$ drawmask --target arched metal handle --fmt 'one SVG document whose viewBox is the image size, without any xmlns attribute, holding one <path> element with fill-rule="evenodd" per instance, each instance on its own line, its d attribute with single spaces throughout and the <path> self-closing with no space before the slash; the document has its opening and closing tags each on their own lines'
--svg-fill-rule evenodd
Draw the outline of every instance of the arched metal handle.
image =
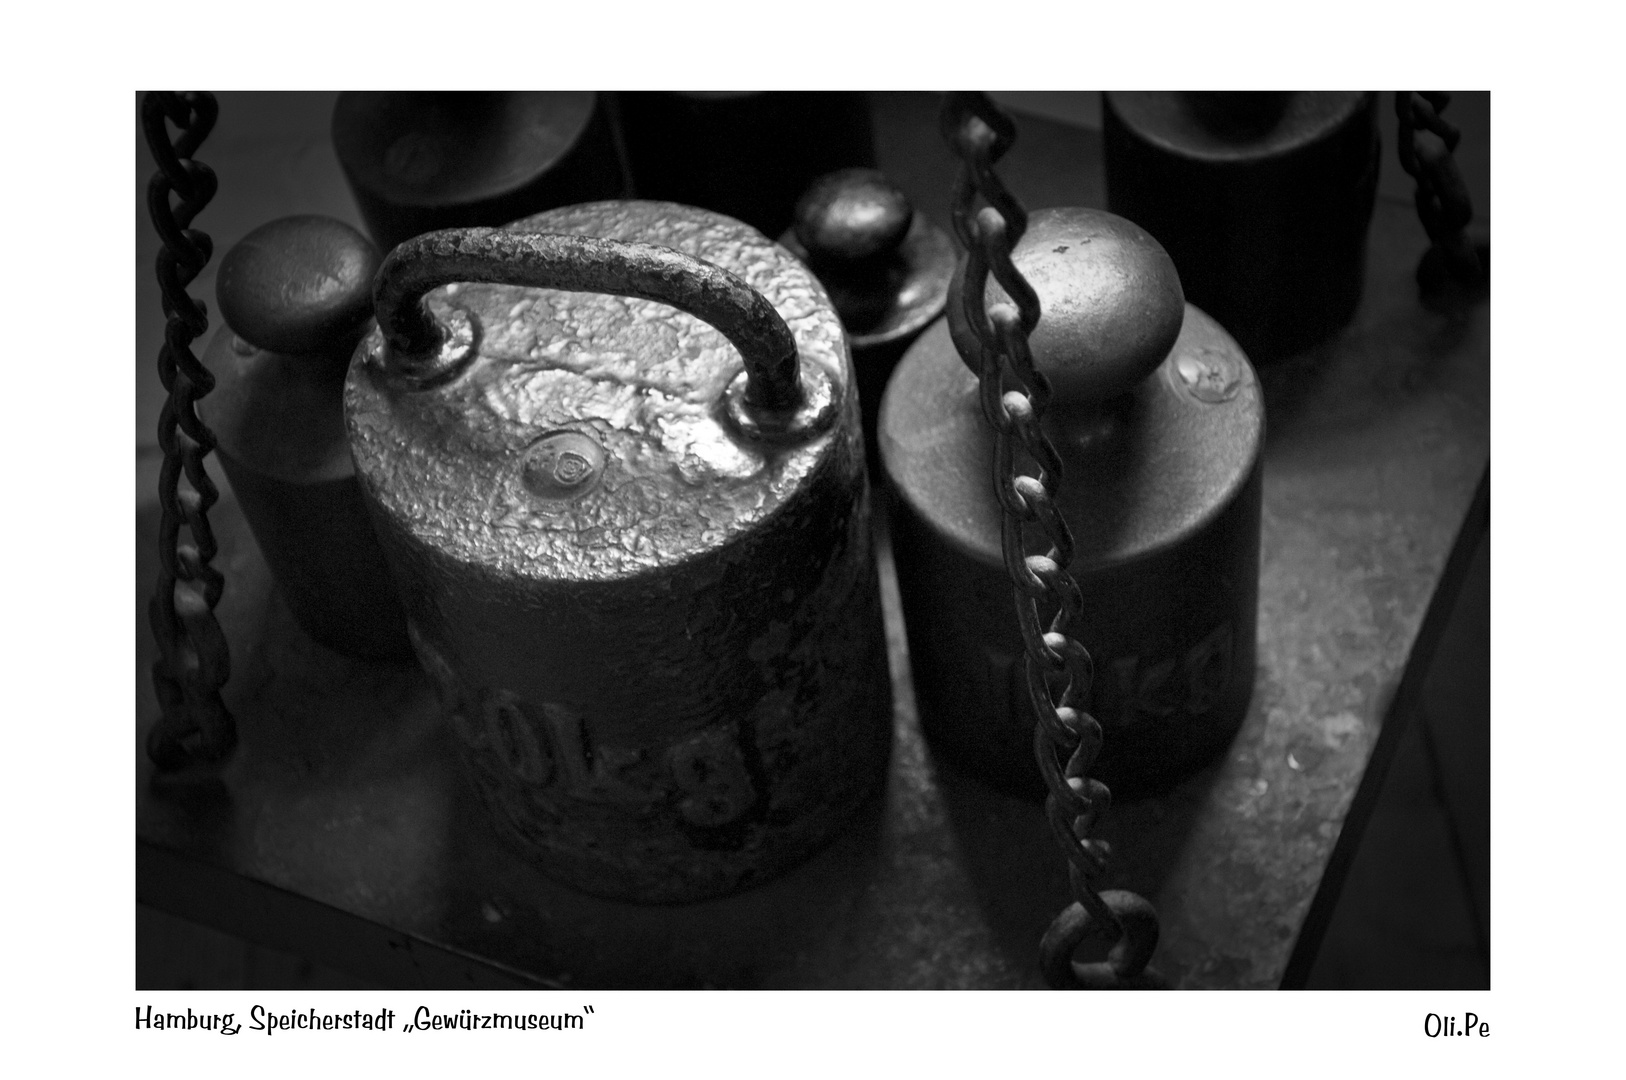
<svg viewBox="0 0 1626 1080">
<path fill-rule="evenodd" d="M 777 414 L 798 409 L 804 402 L 795 337 L 769 301 L 742 279 L 721 267 L 658 245 L 573 235 L 526 233 L 487 228 L 461 228 L 426 233 L 396 246 L 385 259 L 374 282 L 374 311 L 390 352 L 401 357 L 422 356 L 440 349 L 448 334 L 421 301 L 430 290 L 455 282 L 493 283 L 626 296 L 658 301 L 702 319 L 723 334 L 742 354 L 746 371 L 745 402 L 753 409 Z"/>
</svg>

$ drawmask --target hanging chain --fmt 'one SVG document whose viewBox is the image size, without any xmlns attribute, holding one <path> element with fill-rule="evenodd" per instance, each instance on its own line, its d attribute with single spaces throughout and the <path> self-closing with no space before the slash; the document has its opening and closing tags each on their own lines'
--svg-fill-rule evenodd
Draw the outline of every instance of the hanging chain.
<svg viewBox="0 0 1626 1080">
<path fill-rule="evenodd" d="M 206 513 L 219 496 L 203 465 L 216 440 L 195 412 L 195 402 L 213 389 L 214 380 L 189 347 L 209 326 L 205 305 L 185 290 L 205 267 L 213 251 L 210 237 L 189 225 L 217 191 L 214 171 L 191 157 L 215 124 L 218 108 L 213 95 L 202 92 L 150 92 L 143 97 L 141 115 L 144 137 L 159 167 L 147 186 L 148 213 L 164 244 L 156 265 L 168 325 L 157 366 L 168 397 L 160 417 L 158 435 L 164 458 L 159 480 L 161 573 L 147 613 L 161 652 L 151 671 L 162 713 L 147 739 L 147 753 L 161 770 L 223 758 L 237 742 L 234 722 L 219 693 L 229 674 L 229 648 L 213 612 L 223 589 L 223 575 L 210 565 L 218 550 Z M 179 532 L 184 522 L 192 541 L 181 542 Z M 165 121 L 180 132 L 172 142 Z M 183 472 L 190 489 L 180 487 Z"/>
<path fill-rule="evenodd" d="M 1462 133 L 1440 115 L 1449 103 L 1451 95 L 1440 92 L 1399 92 L 1395 96 L 1399 125 L 1398 152 L 1403 169 L 1417 181 L 1414 199 L 1417 212 L 1445 272 L 1464 284 L 1480 285 L 1488 276 L 1480 252 L 1464 232 L 1474 213 L 1470 195 L 1453 155 Z M 1423 279 L 1430 273 L 1419 266 L 1419 278 L 1426 287 L 1435 283 Z"/>
<path fill-rule="evenodd" d="M 953 191 L 952 222 L 961 246 L 959 275 L 964 288 L 949 300 L 974 334 L 976 355 L 964 359 L 979 378 L 983 414 L 995 433 L 993 484 L 1003 511 L 1002 543 L 1005 566 L 1014 586 L 1017 617 L 1025 644 L 1027 684 L 1038 719 L 1034 735 L 1035 755 L 1048 792 L 1045 811 L 1054 836 L 1066 854 L 1075 902 L 1054 921 L 1040 944 L 1041 967 L 1049 984 L 1057 989 L 1161 986 L 1161 978 L 1146 967 L 1156 946 L 1159 921 L 1150 903 L 1133 893 L 1094 888 L 1106 868 L 1111 846 L 1089 836 L 1095 822 L 1111 803 L 1108 787 L 1088 775 L 1102 744 L 1102 728 L 1085 709 L 1093 677 L 1091 657 L 1067 629 L 1082 610 L 1082 592 L 1067 568 L 1073 555 L 1073 539 L 1056 501 L 1063 463 L 1040 424 L 1052 393 L 1047 377 L 1034 368 L 1027 339 L 1040 319 L 1040 299 L 1012 262 L 1011 252 L 1027 228 L 1027 213 L 992 169 L 1016 139 L 1014 123 L 983 93 L 949 93 L 940 116 L 941 134 L 962 162 Z M 1087 936 L 1113 941 L 1108 961 L 1087 964 L 1073 961 L 1073 952 Z M 1046 555 L 1026 554 L 1025 526 L 1036 524 L 1050 546 Z M 985 292 L 990 274 L 1014 301 L 987 307 Z M 1038 470 L 1036 475 L 1024 471 L 1016 453 L 1018 444 Z M 1040 607 L 1054 611 L 1047 626 Z"/>
</svg>

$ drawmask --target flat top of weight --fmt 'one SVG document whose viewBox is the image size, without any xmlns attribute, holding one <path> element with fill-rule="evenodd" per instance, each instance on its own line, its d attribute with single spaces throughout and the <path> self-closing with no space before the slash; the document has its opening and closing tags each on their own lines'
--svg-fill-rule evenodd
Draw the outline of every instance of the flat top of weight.
<svg viewBox="0 0 1626 1080">
<path fill-rule="evenodd" d="M 589 126 L 597 95 L 585 91 L 507 92 L 414 91 L 348 92 L 338 96 L 333 121 L 334 147 L 352 181 L 389 200 L 406 205 L 439 206 L 443 204 L 474 202 L 506 194 L 534 180 L 568 153 Z"/>
<path fill-rule="evenodd" d="M 1168 150 L 1203 159 L 1257 158 L 1275 155 L 1312 143 L 1348 122 L 1364 103 L 1364 91 L 1309 91 L 1290 94 L 1281 117 L 1260 134 L 1238 138 L 1229 137 L 1206 126 L 1180 94 L 1158 91 L 1115 91 L 1108 94 L 1120 117 L 1144 138 Z"/>
<path fill-rule="evenodd" d="M 479 328 L 478 357 L 451 382 L 429 390 L 410 390 L 361 359 L 382 341 L 376 329 L 361 343 L 346 384 L 346 408 L 358 476 L 397 524 L 445 555 L 517 577 L 588 580 L 628 577 L 721 547 L 775 512 L 815 471 L 849 423 L 806 442 L 778 448 L 749 442 L 730 431 L 721 407 L 725 388 L 743 365 L 735 346 L 701 320 L 656 302 L 597 294 L 484 284 L 453 284 L 430 293 L 428 303 L 439 314 L 452 304 L 471 314 Z M 577 234 L 661 244 L 717 264 L 737 274 L 769 299 L 795 335 L 803 358 L 823 366 L 843 389 L 848 383 L 842 327 L 817 280 L 788 253 L 748 226 L 710 212 L 654 202 L 603 202 L 548 211 L 508 226 L 515 230 Z"/>
</svg>

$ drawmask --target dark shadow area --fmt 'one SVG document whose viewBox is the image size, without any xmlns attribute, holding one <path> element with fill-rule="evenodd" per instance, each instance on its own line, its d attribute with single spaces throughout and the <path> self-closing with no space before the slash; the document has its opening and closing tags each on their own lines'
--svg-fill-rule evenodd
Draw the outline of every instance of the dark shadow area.
<svg viewBox="0 0 1626 1080">
<path fill-rule="evenodd" d="M 1490 989 L 1490 677 L 1490 544 L 1487 476 L 1481 495 L 1444 578 L 1419 643 L 1420 670 L 1403 682 L 1390 709 L 1384 734 L 1351 814 L 1328 876 L 1306 922 L 1283 984 L 1314 989 Z"/>
</svg>

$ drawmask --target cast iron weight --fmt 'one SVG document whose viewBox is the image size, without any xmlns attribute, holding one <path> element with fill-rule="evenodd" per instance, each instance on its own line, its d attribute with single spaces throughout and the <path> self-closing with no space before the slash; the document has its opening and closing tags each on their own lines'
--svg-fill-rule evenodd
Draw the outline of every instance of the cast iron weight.
<svg viewBox="0 0 1626 1080">
<path fill-rule="evenodd" d="M 361 659 L 412 658 L 404 618 L 358 488 L 343 419 L 343 386 L 351 355 L 372 321 L 372 284 L 381 259 L 366 237 L 342 222 L 312 214 L 277 219 L 252 231 L 225 254 L 215 290 L 225 324 L 216 334 L 204 357 L 218 383 L 205 411 L 218 440 L 217 453 L 246 519 L 292 613 L 309 637 L 342 654 Z"/>
<path fill-rule="evenodd" d="M 556 206 L 628 195 L 628 187 L 607 95 L 585 91 L 478 92 L 463 91 L 343 92 L 335 104 L 331 132 L 335 152 L 367 228 L 383 253 L 422 232 L 457 226 L 496 226 Z"/>
<path fill-rule="evenodd" d="M 1095 773 L 1122 799 L 1164 790 L 1223 750 L 1243 720 L 1252 689 L 1256 642 L 1264 404 L 1254 371 L 1240 348 L 1214 320 L 1182 299 L 1181 281 L 1162 246 L 1135 224 L 1099 210 L 1052 208 L 1034 212 L 1010 259 L 1035 290 L 1044 313 L 1031 336 L 1035 370 L 1046 377 L 1053 396 L 1044 424 L 1064 476 L 1056 506 L 1071 531 L 1071 572 L 1084 599 L 1070 631 L 1092 656 L 1094 675 L 1086 705 L 1105 730 Z M 1031 747 L 1034 713 L 1022 659 L 1024 638 L 1011 605 L 1002 504 L 988 482 L 996 451 L 965 357 L 975 356 L 973 336 L 951 300 L 949 319 L 925 332 L 900 362 L 881 406 L 880 448 L 892 490 L 893 540 L 923 726 L 940 752 L 960 768 L 1012 792 L 1043 794 Z M 989 307 L 1004 299 L 1000 284 L 989 284 Z"/>
<path fill-rule="evenodd" d="M 927 325 L 943 313 L 954 268 L 954 250 L 949 236 L 916 211 L 901 190 L 876 169 L 846 169 L 817 179 L 797 204 L 795 225 L 780 237 L 780 243 L 808 265 L 818 277 L 846 328 L 853 355 L 868 463 L 873 476 L 880 476 L 877 423 L 881 398 L 890 375 L 905 351 Z"/>
<path fill-rule="evenodd" d="M 946 97 L 940 129 L 962 164 L 954 190 L 954 231 L 962 246 L 945 322 L 924 334 L 903 358 L 880 407 L 881 456 L 893 488 L 893 539 L 923 725 L 947 756 L 987 780 L 1044 794 L 1050 831 L 1065 854 L 1074 899 L 1039 942 L 1039 961 L 1049 986 L 1094 989 L 1165 986 L 1149 964 L 1158 940 L 1158 916 L 1146 899 L 1127 891 L 1097 889 L 1112 851 L 1092 834 L 1116 787 L 1160 787 L 1223 747 L 1241 722 L 1252 685 L 1259 557 L 1262 396 L 1248 359 L 1225 331 L 1184 300 L 1174 262 L 1144 229 L 1107 212 L 1062 208 L 1029 215 L 991 168 L 1015 140 L 1015 126 L 985 94 L 959 93 Z M 1089 939 L 1107 947 L 1106 961 L 1082 961 L 1074 954 Z"/>
<path fill-rule="evenodd" d="M 670 203 L 619 201 L 563 207 L 496 229 L 435 231 L 403 243 L 387 256 L 374 287 L 379 328 L 360 345 L 345 392 L 351 445 L 364 493 L 404 597 L 414 648 L 437 689 L 475 784 L 503 836 L 546 874 L 587 893 L 645 903 L 679 903 L 723 895 L 783 872 L 835 837 L 883 781 L 891 738 L 891 698 L 870 534 L 867 484 L 844 332 L 813 276 L 787 252 L 738 220 Z"/>
<path fill-rule="evenodd" d="M 922 684 L 972 673 L 969 690 L 987 689 L 986 672 L 1000 652 L 987 649 L 990 598 L 1012 596 L 1027 709 L 1012 712 L 984 695 L 982 716 L 961 712 L 960 749 L 993 750 L 1013 731 L 1027 731 L 1051 833 L 1066 856 L 1073 901 L 1052 923 L 1039 945 L 1040 967 L 1052 988 L 1157 988 L 1167 982 L 1149 966 L 1160 932 L 1155 908 L 1135 892 L 1097 889 L 1108 867 L 1111 847 L 1094 835 L 1096 821 L 1111 805 L 1111 791 L 1097 774 L 1106 734 L 1091 705 L 1098 663 L 1075 626 L 1104 597 L 1088 593 L 1071 568 L 1079 549 L 1062 496 L 1066 449 L 1106 454 L 1086 463 L 1098 474 L 1121 474 L 1122 450 L 1149 447 L 1156 467 L 1179 461 L 1178 442 L 1156 439 L 1159 423 L 1138 424 L 1136 415 L 1175 415 L 1175 429 L 1204 418 L 1176 395 L 1139 393 L 1163 374 L 1198 403 L 1212 405 L 1242 398 L 1241 410 L 1216 410 L 1236 416 L 1253 482 L 1209 474 L 1206 494 L 1243 507 L 1239 534 L 1246 543 L 1249 500 L 1234 497 L 1252 487 L 1252 569 L 1257 574 L 1259 423 L 1258 388 L 1242 352 L 1208 319 L 1192 327 L 1169 256 L 1142 230 L 1110 214 L 1070 209 L 1030 216 L 992 168 L 1015 141 L 1014 123 L 983 93 L 954 93 L 944 99 L 941 134 L 962 162 L 953 193 L 953 227 L 962 247 L 949 306 L 952 354 L 940 333 L 927 333 L 904 358 L 882 404 L 883 459 L 895 488 L 895 551 L 913 651 L 948 630 L 934 670 L 916 678 L 924 709 L 964 709 L 951 691 L 928 703 Z M 1108 949 L 1104 960 L 1079 960 L 1076 949 L 1092 938 Z M 1091 490 L 1091 510 L 1109 510 L 1114 491 Z M 968 598 L 960 611 L 956 601 L 932 607 L 950 592 Z M 1155 510 L 1138 524 L 1168 525 Z M 992 477 L 992 485 L 969 480 L 975 471 Z M 1176 507 L 1190 498 L 1190 484 L 1173 500 Z M 1106 604 L 1141 598 L 1108 595 Z M 1030 548 L 1028 525 L 1040 543 Z"/>
<path fill-rule="evenodd" d="M 1158 239 L 1175 262 L 1188 300 L 1223 324 L 1258 366 L 1299 353 L 1339 331 L 1353 315 L 1363 290 L 1367 241 L 1381 158 L 1375 93 L 1258 91 L 1203 92 L 1139 91 L 1103 94 L 1103 141 L 1109 210 L 1135 222 Z"/>
</svg>

